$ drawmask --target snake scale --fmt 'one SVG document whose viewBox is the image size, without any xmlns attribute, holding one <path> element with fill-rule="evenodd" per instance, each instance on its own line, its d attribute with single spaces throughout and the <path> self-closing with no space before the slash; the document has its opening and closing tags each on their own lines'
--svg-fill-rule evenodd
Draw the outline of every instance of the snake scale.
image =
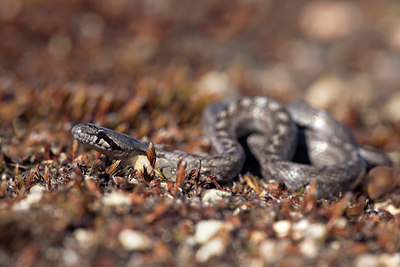
<svg viewBox="0 0 400 267">
<path fill-rule="evenodd" d="M 390 159 L 385 155 L 373 150 L 359 147 L 350 131 L 325 111 L 314 108 L 302 101 L 295 101 L 286 108 L 276 101 L 266 97 L 244 97 L 235 101 L 211 104 L 204 110 L 203 117 L 205 133 L 215 151 L 215 155 L 201 156 L 169 148 L 162 145 L 155 144 L 156 160 L 156 168 L 160 169 L 167 178 L 175 178 L 178 164 L 182 160 L 186 165 L 186 170 L 199 169 L 202 175 L 215 175 L 219 181 L 228 181 L 235 177 L 241 172 L 246 156 L 245 150 L 239 141 L 240 138 L 244 139 L 250 151 L 259 164 L 261 176 L 268 181 L 283 182 L 290 190 L 298 190 L 313 180 L 317 181 L 318 198 L 328 198 L 353 188 L 364 174 L 366 169 L 378 165 L 391 165 Z M 139 155 L 146 155 L 149 143 L 143 142 L 132 137 L 91 123 L 82 123 L 74 126 L 71 131 L 74 138 L 83 144 L 104 154 L 112 159 L 126 159 Z"/>
</svg>

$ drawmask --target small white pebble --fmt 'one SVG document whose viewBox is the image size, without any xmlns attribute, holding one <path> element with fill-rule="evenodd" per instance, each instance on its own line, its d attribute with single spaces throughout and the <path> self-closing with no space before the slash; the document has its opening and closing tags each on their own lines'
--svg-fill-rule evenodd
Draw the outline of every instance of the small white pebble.
<svg viewBox="0 0 400 267">
<path fill-rule="evenodd" d="M 79 228 L 74 231 L 74 235 L 75 239 L 79 242 L 80 246 L 86 248 L 90 248 L 95 242 L 95 235 L 93 231 L 91 231 L 81 228 Z"/>
<path fill-rule="evenodd" d="M 225 246 L 221 239 L 219 238 L 214 238 L 207 243 L 201 246 L 196 253 L 195 256 L 196 261 L 202 263 L 207 262 L 210 258 L 221 255 L 225 252 Z"/>
<path fill-rule="evenodd" d="M 224 191 L 215 189 L 211 189 L 203 191 L 202 196 L 202 201 L 203 203 L 212 204 L 216 203 L 221 200 L 228 199 L 231 195 L 231 193 L 229 192 Z"/>
<path fill-rule="evenodd" d="M 283 237 L 287 236 L 291 228 L 291 222 L 288 220 L 280 220 L 282 221 L 278 221 L 273 224 L 273 230 L 277 233 L 278 237 Z"/>
<path fill-rule="evenodd" d="M 307 229 L 310 225 L 310 224 L 307 219 L 303 219 L 299 221 L 295 223 L 294 223 L 292 227 L 293 233 L 292 237 L 296 240 L 300 240 L 300 239 L 304 238 Z"/>
<path fill-rule="evenodd" d="M 358 267 L 372 267 L 379 266 L 378 263 L 378 259 L 377 255 L 368 254 L 364 254 L 359 256 L 355 259 L 353 266 Z"/>
<path fill-rule="evenodd" d="M 113 192 L 109 194 L 104 196 L 102 200 L 103 204 L 106 206 L 115 206 L 130 205 L 131 203 L 131 199 L 123 194 L 118 192 Z"/>
<path fill-rule="evenodd" d="M 400 208 L 398 208 L 392 204 L 389 205 L 384 209 L 393 215 L 395 216 L 399 214 L 400 214 Z"/>
<path fill-rule="evenodd" d="M 134 168 L 136 170 L 143 173 L 144 171 L 145 168 L 148 174 L 149 173 L 152 171 L 152 168 L 149 161 L 148 162 L 147 156 L 143 155 L 139 155 L 134 157 L 131 159 L 131 164 Z"/>
<path fill-rule="evenodd" d="M 319 223 L 313 223 L 307 228 L 306 233 L 306 238 L 308 238 L 316 240 L 321 240 L 325 238 L 327 232 L 326 227 L 326 225 Z"/>
<path fill-rule="evenodd" d="M 196 226 L 194 237 L 195 241 L 200 244 L 204 244 L 205 243 L 217 234 L 222 228 L 224 223 L 222 221 L 216 220 L 205 220 L 197 223 Z"/>
<path fill-rule="evenodd" d="M 64 254 L 70 250 L 69 248 L 61 249 L 63 248 L 48 247 L 50 248 L 45 249 L 44 254 L 45 258 L 51 260 L 55 261 L 56 260 L 60 259 L 63 255 Z"/>
<path fill-rule="evenodd" d="M 32 186 L 29 191 L 30 191 L 31 194 L 42 194 L 44 190 L 45 191 L 47 190 L 42 186 L 38 184 L 37 184 L 33 186 Z"/>
<path fill-rule="evenodd" d="M 151 241 L 149 237 L 142 233 L 138 231 L 136 231 L 129 229 L 125 229 L 119 233 L 118 238 L 119 241 L 124 248 L 124 249 L 129 250 L 136 250 L 143 251 L 149 249 L 151 246 Z"/>
<path fill-rule="evenodd" d="M 306 238 L 306 239 L 299 244 L 300 250 L 304 255 L 310 258 L 312 258 L 318 255 L 318 250 L 316 242 L 314 240 Z"/>
<path fill-rule="evenodd" d="M 14 204 L 13 203 L 12 210 L 15 211 L 25 211 L 29 210 L 30 206 L 25 199 L 22 199 L 22 200 Z"/>
<path fill-rule="evenodd" d="M 29 209 L 31 205 L 32 205 L 39 202 L 41 199 L 43 195 L 43 191 L 45 191 L 45 190 L 42 186 L 38 185 L 34 185 L 30 190 L 27 196 L 23 199 L 13 205 L 12 209 L 15 211 L 25 211 Z"/>
<path fill-rule="evenodd" d="M 267 238 L 267 233 L 266 235 L 265 231 L 259 231 L 255 230 L 251 232 L 250 236 L 249 241 L 253 243 L 257 243 L 256 244 L 261 242 Z"/>
<path fill-rule="evenodd" d="M 381 209 L 386 209 L 390 204 L 391 206 L 391 203 L 389 199 L 381 201 L 376 201 L 374 204 L 374 210 L 378 212 Z"/>
<path fill-rule="evenodd" d="M 260 254 L 266 263 L 272 264 L 277 261 L 277 258 L 279 254 L 279 247 L 276 241 L 272 240 L 265 240 L 260 244 L 259 251 Z"/>
<path fill-rule="evenodd" d="M 351 79 L 346 79 L 341 76 L 335 75 L 326 75 L 321 77 L 310 85 L 305 92 L 304 99 L 310 104 L 319 108 L 326 109 L 334 107 L 342 107 L 349 103 L 353 103 L 357 107 L 367 107 L 371 102 L 374 97 L 375 92 L 374 92 L 370 83 L 357 76 L 356 76 Z"/>
<path fill-rule="evenodd" d="M 399 92 L 395 94 L 394 94 L 385 105 L 384 107 L 385 115 L 392 123 L 400 122 L 400 94 Z"/>
<path fill-rule="evenodd" d="M 330 245 L 330 249 L 334 251 L 338 251 L 341 247 L 341 243 L 337 241 L 333 241 Z"/>
<path fill-rule="evenodd" d="M 391 267 L 391 266 L 395 267 L 400 266 L 400 253 L 397 253 L 393 254 L 383 254 L 379 255 L 379 266 L 386 266 Z"/>
<path fill-rule="evenodd" d="M 299 23 L 301 32 L 309 37 L 318 41 L 327 42 L 337 40 L 348 36 L 352 33 L 359 27 L 361 20 L 360 10 L 355 4 L 338 1 L 311 1 L 300 10 Z"/>
<path fill-rule="evenodd" d="M 35 194 L 30 194 L 25 198 L 27 199 L 25 199 L 28 204 L 31 205 L 35 203 L 39 202 L 42 197 L 42 194 L 37 193 Z"/>
<path fill-rule="evenodd" d="M 336 222 L 336 226 L 337 228 L 341 228 L 343 229 L 347 227 L 348 222 L 344 217 L 340 217 Z"/>
<path fill-rule="evenodd" d="M 78 265 L 78 264 L 80 260 L 79 255 L 73 250 L 68 248 L 64 250 L 63 251 L 62 256 L 64 264 L 67 266 L 74 266 Z"/>
<path fill-rule="evenodd" d="M 223 72 L 214 71 L 210 71 L 202 76 L 198 82 L 197 82 L 196 86 L 199 90 L 197 91 L 199 95 L 205 95 L 210 94 L 222 96 L 225 98 L 234 99 L 237 94 L 237 90 L 231 81 L 227 73 Z"/>
<path fill-rule="evenodd" d="M 293 230 L 301 231 L 305 231 L 310 225 L 309 221 L 305 219 L 303 219 L 293 224 Z"/>
</svg>

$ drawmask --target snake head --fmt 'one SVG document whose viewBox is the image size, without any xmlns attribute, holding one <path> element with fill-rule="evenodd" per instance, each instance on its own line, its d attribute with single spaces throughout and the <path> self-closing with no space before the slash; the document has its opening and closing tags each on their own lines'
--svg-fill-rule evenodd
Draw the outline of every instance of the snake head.
<svg viewBox="0 0 400 267">
<path fill-rule="evenodd" d="M 90 148 L 100 152 L 111 158 L 116 159 L 123 159 L 132 157 L 138 155 L 146 155 L 148 146 L 148 144 L 129 136 L 103 127 L 90 123 L 82 123 L 74 126 L 71 130 L 73 137 L 79 142 Z"/>
</svg>

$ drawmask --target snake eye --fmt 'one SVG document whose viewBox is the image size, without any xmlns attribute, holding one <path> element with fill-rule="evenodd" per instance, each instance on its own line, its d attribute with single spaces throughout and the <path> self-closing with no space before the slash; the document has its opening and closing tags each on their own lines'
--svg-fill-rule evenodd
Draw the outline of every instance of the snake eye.
<svg viewBox="0 0 400 267">
<path fill-rule="evenodd" d="M 97 137 L 102 138 L 106 137 L 106 133 L 102 130 L 101 130 L 97 132 Z"/>
<path fill-rule="evenodd" d="M 104 147 L 108 148 L 112 147 L 114 149 L 119 149 L 119 146 L 109 137 L 105 131 L 101 130 L 99 130 L 96 134 L 97 139 L 96 142 L 98 144 Z"/>
</svg>

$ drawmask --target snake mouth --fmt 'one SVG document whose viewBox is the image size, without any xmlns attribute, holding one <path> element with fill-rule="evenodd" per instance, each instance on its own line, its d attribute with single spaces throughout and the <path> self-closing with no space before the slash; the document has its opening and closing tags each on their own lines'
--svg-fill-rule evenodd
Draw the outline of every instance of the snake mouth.
<svg viewBox="0 0 400 267">
<path fill-rule="evenodd" d="M 74 129 L 73 127 L 72 133 L 73 137 L 80 142 L 88 146 L 92 146 L 97 148 L 98 149 L 107 150 L 111 150 L 112 145 L 107 141 L 103 138 L 101 138 L 96 135 L 88 134 L 83 132 L 78 129 Z"/>
</svg>

